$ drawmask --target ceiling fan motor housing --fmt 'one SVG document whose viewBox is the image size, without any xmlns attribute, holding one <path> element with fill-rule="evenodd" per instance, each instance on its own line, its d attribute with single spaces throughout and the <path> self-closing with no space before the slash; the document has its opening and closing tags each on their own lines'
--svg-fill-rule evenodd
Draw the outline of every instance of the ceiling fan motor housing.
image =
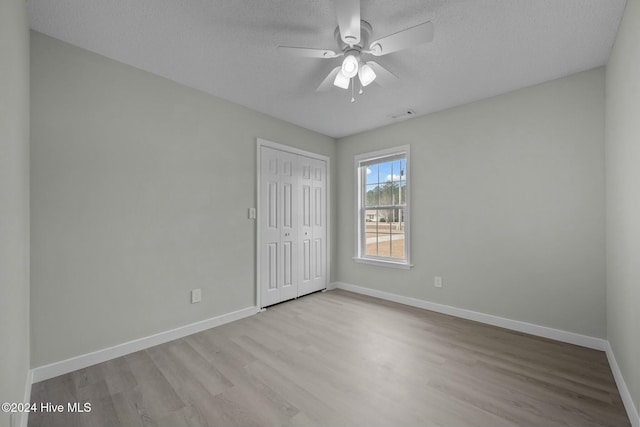
<svg viewBox="0 0 640 427">
<path fill-rule="evenodd" d="M 360 41 L 356 44 L 352 46 L 346 43 L 342 40 L 339 27 L 336 27 L 334 34 L 340 50 L 346 53 L 347 50 L 352 49 L 356 50 L 360 52 L 368 47 L 368 44 L 371 37 L 372 27 L 367 21 L 361 20 L 360 35 Z"/>
</svg>

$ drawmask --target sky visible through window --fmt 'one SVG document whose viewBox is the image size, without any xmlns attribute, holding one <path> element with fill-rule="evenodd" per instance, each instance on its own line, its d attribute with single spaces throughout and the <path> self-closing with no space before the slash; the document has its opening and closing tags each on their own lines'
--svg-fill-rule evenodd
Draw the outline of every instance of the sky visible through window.
<svg viewBox="0 0 640 427">
<path fill-rule="evenodd" d="M 369 166 L 366 172 L 366 184 L 369 185 L 375 184 L 376 185 L 392 181 L 393 182 L 397 182 L 406 180 L 406 159 L 381 163 Z"/>
</svg>

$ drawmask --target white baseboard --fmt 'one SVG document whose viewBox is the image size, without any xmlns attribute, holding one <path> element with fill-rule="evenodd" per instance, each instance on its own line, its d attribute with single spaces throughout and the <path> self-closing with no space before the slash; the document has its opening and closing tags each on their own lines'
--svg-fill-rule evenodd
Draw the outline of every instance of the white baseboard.
<svg viewBox="0 0 640 427">
<path fill-rule="evenodd" d="M 612 348 L 609 342 L 607 340 L 606 347 L 606 354 L 610 366 L 618 389 L 628 416 L 630 420 L 632 427 L 640 427 L 640 416 L 625 382 L 617 362 Z"/>
<path fill-rule="evenodd" d="M 33 369 L 33 382 L 38 382 L 109 360 L 180 338 L 256 314 L 259 311 L 257 307 L 253 306 L 236 311 L 187 325 L 174 329 L 138 339 L 114 346 L 39 367 Z"/>
<path fill-rule="evenodd" d="M 598 338 L 524 322 L 455 307 L 390 293 L 350 284 L 339 282 L 334 282 L 337 288 L 394 302 L 458 317 L 479 322 L 525 333 L 598 350 L 605 351 L 607 343 L 605 339 Z"/>
<path fill-rule="evenodd" d="M 327 291 L 337 289 L 338 285 L 338 283 L 336 282 L 330 282 L 327 287 Z"/>
</svg>

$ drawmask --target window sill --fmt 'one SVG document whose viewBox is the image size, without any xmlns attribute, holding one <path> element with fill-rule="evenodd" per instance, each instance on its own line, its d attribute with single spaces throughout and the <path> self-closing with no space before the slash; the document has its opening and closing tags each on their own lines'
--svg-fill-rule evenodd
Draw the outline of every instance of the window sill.
<svg viewBox="0 0 640 427">
<path fill-rule="evenodd" d="M 353 260 L 358 263 L 374 265 L 391 268 L 402 269 L 408 270 L 414 266 L 408 263 L 401 262 L 397 262 L 389 260 L 374 259 L 370 258 L 353 257 Z"/>
</svg>

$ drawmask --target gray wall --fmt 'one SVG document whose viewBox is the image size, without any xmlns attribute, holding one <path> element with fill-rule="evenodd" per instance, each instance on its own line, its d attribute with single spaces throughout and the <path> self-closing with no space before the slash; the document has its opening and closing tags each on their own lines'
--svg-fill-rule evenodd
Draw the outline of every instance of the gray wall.
<svg viewBox="0 0 640 427">
<path fill-rule="evenodd" d="M 337 169 L 341 184 L 338 190 L 338 279 L 343 282 L 596 337 L 605 337 L 604 172 L 604 72 L 602 68 L 339 140 Z M 354 220 L 354 154 L 411 143 L 412 215 L 412 261 L 416 267 L 408 271 L 355 263 L 352 259 L 355 253 Z M 444 288 L 436 289 L 433 285 L 435 275 L 443 276 Z"/>
<path fill-rule="evenodd" d="M 606 81 L 606 140 L 607 220 L 606 225 L 607 241 L 607 335 L 636 407 L 640 407 L 640 115 L 640 0 L 629 0 L 607 68 Z"/>
<path fill-rule="evenodd" d="M 29 330 L 29 35 L 25 0 L 1 0 L 0 5 L 0 349 L 0 402 L 19 402 L 24 399 L 30 355 Z M 10 426 L 9 414 L 0 411 L 0 426 Z"/>
<path fill-rule="evenodd" d="M 334 140 L 185 87 L 37 33 L 32 33 L 32 288 L 33 366 L 40 366 L 254 305 L 255 301 L 255 221 L 247 219 L 247 211 L 256 201 L 256 136 L 336 158 Z M 189 300 L 189 290 L 202 288 L 203 302 L 192 305 Z"/>
</svg>

